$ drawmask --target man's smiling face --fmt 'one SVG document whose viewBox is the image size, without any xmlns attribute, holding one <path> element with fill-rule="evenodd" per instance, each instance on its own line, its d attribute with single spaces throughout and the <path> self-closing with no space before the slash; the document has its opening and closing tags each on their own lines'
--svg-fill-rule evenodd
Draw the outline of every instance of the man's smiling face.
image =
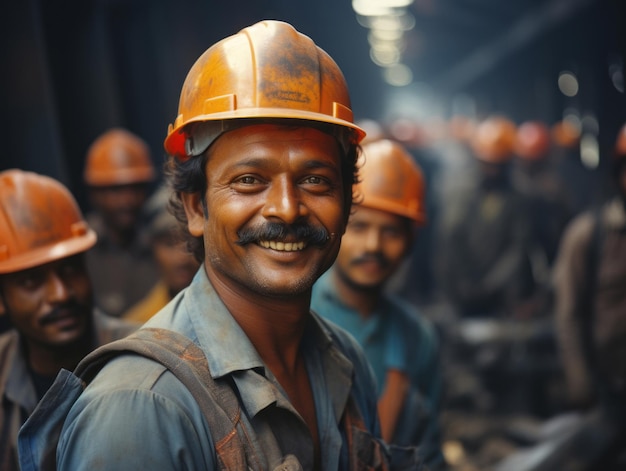
<svg viewBox="0 0 626 471">
<path fill-rule="evenodd" d="M 352 190 L 343 188 L 340 159 L 341 155 L 337 141 L 329 135 L 310 127 L 290 127 L 268 124 L 257 124 L 224 133 L 210 148 L 206 169 L 208 183 L 205 197 L 206 213 L 196 204 L 190 222 L 190 228 L 195 236 L 203 235 L 206 254 L 205 265 L 208 273 L 218 277 L 234 290 L 250 290 L 264 296 L 288 296 L 306 293 L 318 277 L 332 265 L 338 251 L 345 220 L 344 192 Z"/>
</svg>

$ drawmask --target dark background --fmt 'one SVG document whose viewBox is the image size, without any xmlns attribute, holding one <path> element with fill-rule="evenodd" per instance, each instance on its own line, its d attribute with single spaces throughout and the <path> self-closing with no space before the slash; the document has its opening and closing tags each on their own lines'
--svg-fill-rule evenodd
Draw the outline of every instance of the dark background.
<svg viewBox="0 0 626 471">
<path fill-rule="evenodd" d="M 416 84 L 398 88 L 384 84 L 380 68 L 370 60 L 366 29 L 358 23 L 349 0 L 132 0 L 23 0 L 5 3 L 2 8 L 0 57 L 2 68 L 0 83 L 2 110 L 0 171 L 13 166 L 48 174 L 63 181 L 84 205 L 85 196 L 81 177 L 86 149 L 96 136 L 111 126 L 123 126 L 145 138 L 152 150 L 155 163 L 160 167 L 164 156 L 162 144 L 168 125 L 177 114 L 178 95 L 187 71 L 198 56 L 214 42 L 264 18 L 288 21 L 332 55 L 343 71 L 350 87 L 355 118 L 383 120 L 405 112 L 395 108 L 395 103 L 413 102 L 405 98 L 422 94 L 430 99 L 418 113 L 427 118 L 430 112 L 449 117 L 460 97 L 471 97 L 478 115 L 504 113 L 517 122 L 535 118 L 551 124 L 562 118 L 565 108 L 593 114 L 599 124 L 598 139 L 603 156 L 607 153 L 621 124 L 626 121 L 625 97 L 612 83 L 610 70 L 620 68 L 623 75 L 626 44 L 626 2 L 614 0 L 416 0 L 408 9 L 416 20 L 416 27 L 406 35 L 405 61 L 411 68 Z M 560 93 L 556 84 L 559 72 L 566 69 L 577 73 L 581 92 L 572 99 Z"/>
</svg>

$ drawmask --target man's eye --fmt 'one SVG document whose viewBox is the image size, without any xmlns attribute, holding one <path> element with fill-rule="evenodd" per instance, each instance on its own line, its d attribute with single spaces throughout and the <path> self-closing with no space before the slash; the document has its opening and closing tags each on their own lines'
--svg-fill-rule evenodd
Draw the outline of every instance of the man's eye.
<svg viewBox="0 0 626 471">
<path fill-rule="evenodd" d="M 238 179 L 237 182 L 242 184 L 249 185 L 253 184 L 258 183 L 258 181 L 255 177 L 251 176 L 243 176 Z"/>
<path fill-rule="evenodd" d="M 26 289 L 33 289 L 40 285 L 43 281 L 43 276 L 35 274 L 25 276 L 21 277 L 18 280 L 19 285 Z"/>
<path fill-rule="evenodd" d="M 323 183 L 323 179 L 321 177 L 317 176 L 310 176 L 305 179 L 305 182 L 312 184 L 318 184 Z"/>
</svg>

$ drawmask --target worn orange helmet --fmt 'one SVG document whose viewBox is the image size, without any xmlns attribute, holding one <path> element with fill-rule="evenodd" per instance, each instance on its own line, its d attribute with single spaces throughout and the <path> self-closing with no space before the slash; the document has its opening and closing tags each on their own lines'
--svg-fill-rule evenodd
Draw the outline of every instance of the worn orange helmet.
<svg viewBox="0 0 626 471">
<path fill-rule="evenodd" d="M 387 139 L 363 143 L 359 166 L 359 182 L 355 187 L 355 194 L 361 198 L 359 205 L 388 212 L 411 219 L 420 225 L 426 222 L 425 187 L 424 178 L 421 170 L 412 157 L 398 142 Z"/>
<path fill-rule="evenodd" d="M 108 186 L 152 182 L 156 176 L 155 169 L 150 157 L 149 147 L 142 139 L 126 130 L 118 128 L 113 128 L 104 133 L 95 140 L 88 150 L 86 164 L 84 171 L 84 180 L 87 185 L 94 186 Z"/>
<path fill-rule="evenodd" d="M 525 160 L 533 161 L 541 159 L 546 156 L 550 148 L 551 142 L 550 130 L 544 123 L 537 121 L 529 121 L 522 124 L 518 127 L 515 142 L 515 151 L 516 155 Z"/>
<path fill-rule="evenodd" d="M 341 71 L 332 58 L 309 38 L 284 22 L 270 20 L 257 23 L 216 43 L 203 53 L 190 70 L 182 87 L 177 118 L 169 127 L 164 146 L 167 153 L 181 159 L 202 154 L 219 135 L 246 118 L 282 118 L 303 120 L 333 125 L 341 142 L 359 142 L 365 135 L 364 131 L 354 124 L 347 84 Z"/>
<path fill-rule="evenodd" d="M 74 198 L 67 188 L 55 179 L 35 173 L 14 169 L 0 172 L 0 274 L 10 273 L 30 268 L 86 251 L 96 243 L 96 234 L 87 224 Z"/>
<path fill-rule="evenodd" d="M 516 127 L 514 123 L 508 119 L 502 116 L 493 116 L 480 123 L 477 128 L 472 139 L 472 147 L 478 159 L 490 163 L 502 163 L 506 162 L 510 159 L 514 146 L 516 134 Z"/>
</svg>

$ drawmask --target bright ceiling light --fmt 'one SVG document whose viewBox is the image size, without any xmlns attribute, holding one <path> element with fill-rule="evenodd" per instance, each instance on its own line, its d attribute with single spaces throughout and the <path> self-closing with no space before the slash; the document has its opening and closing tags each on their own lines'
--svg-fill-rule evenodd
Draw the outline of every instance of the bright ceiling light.
<svg viewBox="0 0 626 471">
<path fill-rule="evenodd" d="M 400 87 L 408 85 L 413 82 L 413 75 L 411 69 L 407 66 L 403 64 L 397 64 L 383 69 L 383 76 L 386 82 L 394 86 Z"/>
<path fill-rule="evenodd" d="M 559 74 L 558 83 L 559 88 L 561 92 L 565 95 L 569 97 L 573 97 L 577 95 L 579 90 L 579 84 L 577 78 L 572 72 L 564 71 Z"/>
</svg>

